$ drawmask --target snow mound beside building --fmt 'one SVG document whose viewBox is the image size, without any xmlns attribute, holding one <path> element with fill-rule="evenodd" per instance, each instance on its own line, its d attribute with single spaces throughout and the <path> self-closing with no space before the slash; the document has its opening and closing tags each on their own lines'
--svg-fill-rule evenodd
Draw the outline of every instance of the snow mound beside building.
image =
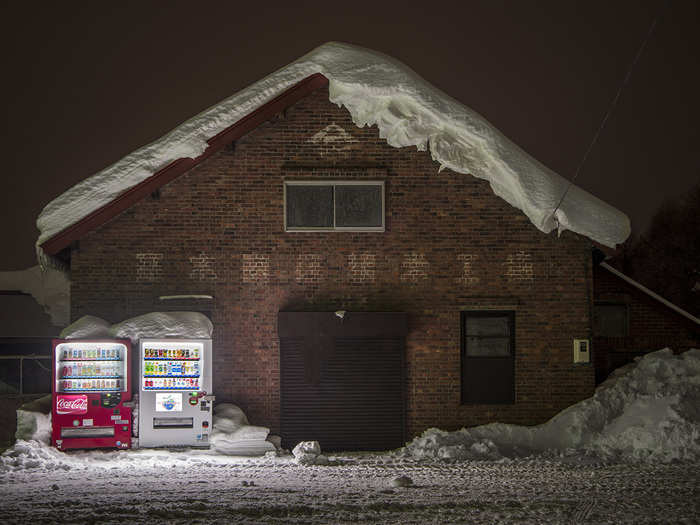
<svg viewBox="0 0 700 525">
<path fill-rule="evenodd" d="M 329 42 L 185 122 L 156 141 L 143 147 L 74 186 L 48 204 L 36 220 L 40 233 L 36 246 L 42 259 L 42 243 L 94 211 L 106 205 L 128 189 L 140 183 L 179 158 L 196 158 L 208 148 L 207 141 L 307 77 L 320 72 L 329 80 L 329 97 L 332 102 L 347 108 L 358 127 L 377 125 L 381 137 L 394 147 L 414 146 L 419 150 L 428 150 L 440 167 L 488 180 L 494 193 L 525 213 L 536 227 L 544 232 L 571 230 L 611 247 L 624 241 L 630 233 L 630 223 L 626 215 L 592 195 L 572 184 L 554 216 L 553 211 L 569 185 L 568 181 L 530 156 L 507 138 L 483 117 L 430 84 L 405 65 L 389 56 L 357 46 L 335 42 Z"/>
<path fill-rule="evenodd" d="M 646 355 L 619 370 L 597 388 L 593 396 L 564 410 L 542 425 L 531 427 L 495 423 L 452 432 L 431 428 L 405 446 L 400 453 L 419 459 L 430 458 L 457 459 L 499 459 L 505 457 L 520 457 L 543 453 L 574 454 L 588 454 L 605 460 L 663 462 L 700 460 L 700 350 L 694 349 L 676 356 L 667 348 Z"/>
<path fill-rule="evenodd" d="M 235 405 L 227 403 L 222 403 L 214 406 L 213 430 L 210 442 L 213 451 L 219 454 L 238 456 L 261 456 L 269 452 L 276 452 L 277 448 L 272 442 L 268 440 L 269 428 L 249 425 L 247 418 L 241 409 Z"/>
</svg>

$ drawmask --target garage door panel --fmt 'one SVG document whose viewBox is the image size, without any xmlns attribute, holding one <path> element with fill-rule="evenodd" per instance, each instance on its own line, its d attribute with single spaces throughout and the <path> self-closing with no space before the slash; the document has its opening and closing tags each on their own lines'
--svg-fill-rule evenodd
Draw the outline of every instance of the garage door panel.
<svg viewBox="0 0 700 525">
<path fill-rule="evenodd" d="M 385 450 L 402 446 L 405 440 L 405 393 L 404 337 L 396 334 L 406 334 L 396 327 L 398 318 L 400 326 L 405 327 L 405 315 L 389 314 L 390 318 L 381 320 L 382 313 L 366 314 L 372 337 L 360 336 L 362 323 L 357 321 L 351 325 L 350 334 L 343 334 L 336 321 L 325 317 L 334 314 L 304 313 L 296 312 L 288 326 L 293 327 L 293 337 L 285 337 L 285 328 L 280 320 L 281 384 L 281 430 L 284 446 L 290 449 L 300 440 L 318 440 L 323 450 Z M 382 322 L 389 327 L 390 338 L 376 337 Z M 316 332 L 304 337 L 299 336 L 303 325 Z M 310 371 L 310 356 L 317 360 Z M 328 336 L 328 325 L 337 333 Z"/>
</svg>

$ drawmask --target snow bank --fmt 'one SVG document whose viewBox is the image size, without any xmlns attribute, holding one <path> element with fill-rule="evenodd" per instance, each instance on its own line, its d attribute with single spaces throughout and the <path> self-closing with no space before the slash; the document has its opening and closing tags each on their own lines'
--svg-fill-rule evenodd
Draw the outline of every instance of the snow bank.
<svg viewBox="0 0 700 525">
<path fill-rule="evenodd" d="M 62 330 L 60 334 L 60 338 L 67 339 L 96 339 L 109 337 L 110 324 L 105 320 L 95 316 L 86 315 L 82 317 Z"/>
<path fill-rule="evenodd" d="M 213 451 L 220 454 L 239 456 L 261 456 L 269 452 L 276 452 L 278 448 L 268 439 L 269 428 L 249 425 L 247 418 L 241 409 L 235 405 L 226 403 L 221 403 L 214 406 L 213 430 L 210 442 Z"/>
<path fill-rule="evenodd" d="M 51 434 L 51 407 L 52 397 L 50 394 L 36 400 L 24 404 L 17 409 L 17 426 L 15 436 L 16 440 L 22 440 L 26 441 L 33 440 L 46 445 L 50 444 Z"/>
<path fill-rule="evenodd" d="M 173 337 L 202 338 L 211 338 L 213 330 L 213 323 L 204 315 L 197 312 L 153 312 L 132 318 L 110 326 L 108 333 L 109 337 L 116 338 L 130 339 L 134 342 L 142 338 Z"/>
<path fill-rule="evenodd" d="M 63 326 L 69 322 L 70 316 L 70 282 L 65 272 L 51 267 L 42 268 L 37 265 L 24 270 L 0 272 L 0 290 L 15 290 L 30 294 L 43 308 L 46 313 L 50 316 L 52 324 L 56 326 Z"/>
<path fill-rule="evenodd" d="M 432 157 L 442 168 L 488 180 L 495 194 L 525 213 L 536 227 L 547 234 L 554 229 L 574 231 L 611 247 L 624 241 L 630 233 L 629 219 L 621 212 L 575 186 L 571 187 L 556 214 L 552 213 L 568 184 L 566 180 L 525 153 L 479 114 L 435 88 L 402 63 L 386 55 L 353 45 L 329 42 L 185 122 L 158 140 L 145 146 L 71 188 L 46 206 L 36 220 L 40 232 L 36 248 L 46 240 L 149 177 L 178 158 L 200 156 L 208 146 L 206 141 L 303 79 L 315 73 L 321 73 L 329 79 L 330 100 L 340 106 L 345 106 L 358 127 L 377 125 L 381 137 L 394 147 L 416 146 L 418 150 L 430 150 Z"/>
<path fill-rule="evenodd" d="M 546 452 L 581 452 L 609 460 L 663 462 L 700 460 L 700 350 L 694 349 L 676 356 L 667 348 L 646 355 L 620 370 L 599 386 L 593 396 L 566 409 L 541 426 L 529 427 L 497 423 L 451 432 L 431 428 L 408 444 L 401 452 L 416 458 L 474 459 L 498 459 L 504 457 L 517 457 Z"/>
</svg>

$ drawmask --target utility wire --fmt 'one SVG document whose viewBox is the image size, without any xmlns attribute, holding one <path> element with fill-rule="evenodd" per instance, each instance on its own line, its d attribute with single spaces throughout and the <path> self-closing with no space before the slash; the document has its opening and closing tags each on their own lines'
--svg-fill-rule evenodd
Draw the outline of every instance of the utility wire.
<svg viewBox="0 0 700 525">
<path fill-rule="evenodd" d="M 653 20 L 645 37 L 641 43 L 635 56 L 629 66 L 626 74 L 622 82 L 610 104 L 606 113 L 576 169 L 573 177 L 569 182 L 557 205 L 552 213 L 552 218 L 561 205 L 570 188 L 579 175 L 590 153 L 597 141 L 609 118 L 616 106 L 623 90 L 629 81 L 632 72 L 642 54 L 656 27 L 658 20 L 669 4 L 667 3 L 664 9 L 659 12 Z"/>
</svg>

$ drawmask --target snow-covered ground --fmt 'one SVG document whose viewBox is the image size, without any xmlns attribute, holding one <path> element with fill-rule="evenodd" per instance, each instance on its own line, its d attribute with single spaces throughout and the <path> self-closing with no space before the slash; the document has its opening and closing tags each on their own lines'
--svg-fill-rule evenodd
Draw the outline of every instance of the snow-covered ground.
<svg viewBox="0 0 700 525">
<path fill-rule="evenodd" d="M 24 470 L 0 474 L 0 512 L 4 523 L 96 523 L 418 523 L 594 523 L 599 524 L 698 523 L 700 478 L 696 464 L 589 464 L 584 461 L 546 458 L 478 462 L 404 459 L 372 454 L 332 455 L 328 466 L 301 466 L 287 456 L 247 459 L 190 453 L 146 452 L 105 453 L 69 470 Z M 394 481 L 403 475 L 411 479 L 412 486 L 396 487 Z"/>
<path fill-rule="evenodd" d="M 267 428 L 251 426 L 242 411 L 229 403 L 215 406 L 213 450 L 58 451 L 48 445 L 48 418 L 33 405 L 18 411 L 18 443 L 0 456 L 0 514 L 6 523 L 43 522 L 79 522 L 274 523 L 700 523 L 700 350 L 691 350 L 677 356 L 665 348 L 626 366 L 597 388 L 595 395 L 565 410 L 546 423 L 535 427 L 494 424 L 453 432 L 430 429 L 399 450 L 383 453 L 323 454 L 313 441 L 296 447 L 292 455 L 280 453 L 270 441 Z M 234 454 L 265 454 L 259 457 L 245 458 Z"/>
</svg>

